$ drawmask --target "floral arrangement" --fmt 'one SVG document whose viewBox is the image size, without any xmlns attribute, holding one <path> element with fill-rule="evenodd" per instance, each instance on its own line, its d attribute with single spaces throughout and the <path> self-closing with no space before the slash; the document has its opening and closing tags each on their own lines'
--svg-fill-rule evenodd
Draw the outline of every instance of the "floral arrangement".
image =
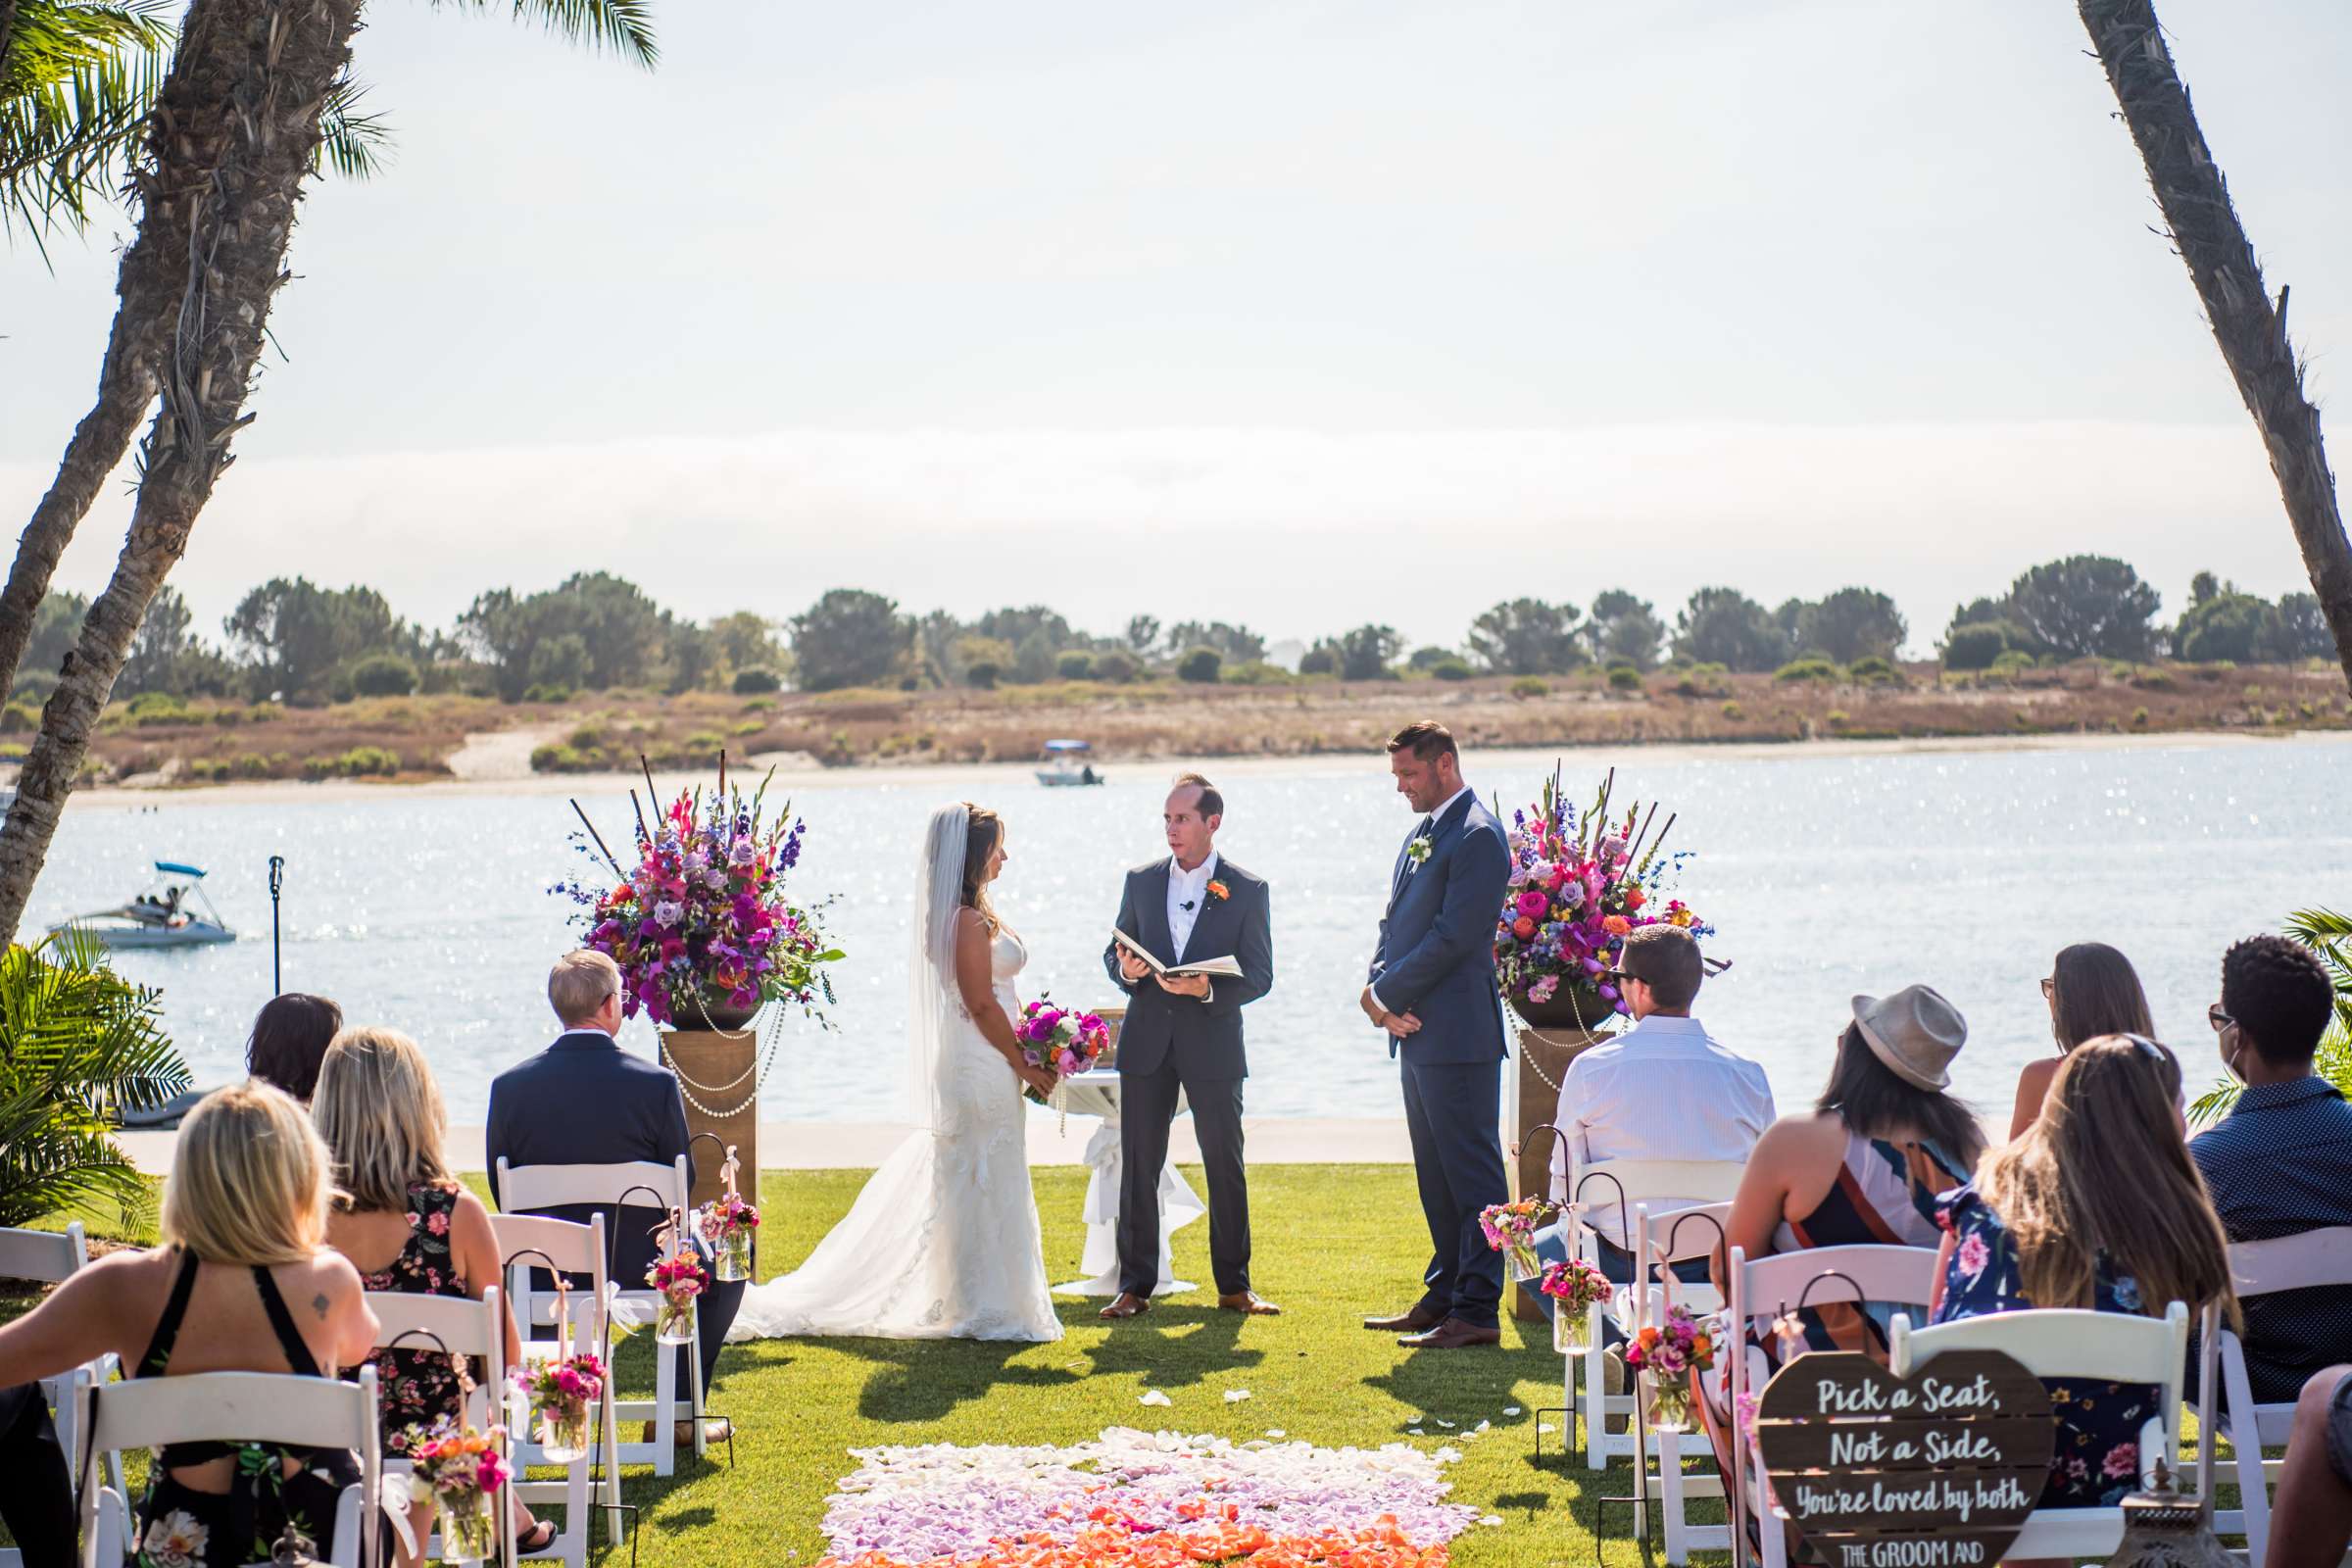
<svg viewBox="0 0 2352 1568">
<path fill-rule="evenodd" d="M 515 1370 L 513 1383 L 530 1408 L 533 1431 L 550 1463 L 568 1463 L 586 1452 L 591 1410 L 604 1390 L 608 1370 L 597 1355 L 585 1351 L 554 1357 Z"/>
<path fill-rule="evenodd" d="M 681 793 L 650 829 L 639 816 L 635 869 L 626 871 L 603 857 L 622 878 L 616 884 L 570 881 L 554 889 L 582 906 L 573 921 L 586 927 L 585 947 L 612 956 L 624 977 L 624 1015 L 634 1017 L 641 1008 L 656 1022 L 701 1026 L 710 1005 L 750 1008 L 782 999 L 819 1016 L 818 999 L 835 1000 L 826 966 L 844 956 L 830 945 L 815 914 L 785 898 L 785 879 L 800 858 L 806 826 L 786 806 L 771 821 L 764 816 L 765 782 L 750 799 L 725 787 L 723 760 L 719 786 L 706 798 L 701 789 Z M 571 835 L 581 852 L 596 859 L 605 846 L 592 830 Z"/>
<path fill-rule="evenodd" d="M 1595 1263 L 1578 1256 L 1545 1265 L 1536 1287 L 1542 1295 L 1552 1298 L 1555 1348 L 1565 1353 L 1581 1353 L 1589 1348 L 1590 1309 L 1594 1303 L 1608 1300 L 1614 1290 L 1612 1283 Z"/>
<path fill-rule="evenodd" d="M 1688 1374 L 1709 1369 L 1713 1365 L 1716 1333 L 1713 1321 L 1695 1319 L 1687 1307 L 1678 1303 L 1667 1307 L 1663 1323 L 1640 1328 L 1624 1349 L 1625 1364 L 1644 1374 L 1652 1402 L 1654 1424 L 1666 1431 L 1688 1430 L 1690 1395 Z"/>
<path fill-rule="evenodd" d="M 1109 1045 L 1109 1028 L 1098 1014 L 1060 1008 L 1041 998 L 1025 1004 L 1021 1021 L 1014 1027 L 1015 1036 L 1029 1064 L 1054 1073 L 1057 1080 L 1083 1072 L 1098 1061 Z M 1043 1104 L 1048 1098 L 1032 1088 L 1024 1088 L 1026 1098 Z"/>
<path fill-rule="evenodd" d="M 1619 820 L 1610 815 L 1613 770 L 1590 808 L 1581 813 L 1568 804 L 1556 769 L 1533 808 L 1515 811 L 1508 839 L 1513 862 L 1494 943 L 1499 981 L 1509 999 L 1542 1008 L 1564 997 L 1580 1021 L 1597 1022 L 1626 1009 L 1615 986 L 1606 979 L 1633 929 L 1663 923 L 1683 927 L 1700 938 L 1714 933 L 1684 902 L 1663 897 L 1667 883 L 1680 874 L 1687 853 L 1661 853 L 1676 819 L 1671 813 L 1653 839 L 1648 832 L 1658 808 L 1635 806 Z"/>
<path fill-rule="evenodd" d="M 751 1278 L 751 1245 L 760 1222 L 760 1210 L 733 1189 L 733 1168 L 730 1164 L 727 1190 L 696 1210 L 696 1231 L 716 1254 L 716 1276 L 724 1281 L 745 1280 Z"/>
<path fill-rule="evenodd" d="M 496 1555 L 496 1524 L 492 1501 L 510 1478 L 509 1465 L 497 1446 L 500 1428 L 484 1432 L 446 1417 L 427 1432 L 414 1434 L 408 1451 L 413 1462 L 411 1490 L 417 1502 L 434 1504 L 439 1513 L 444 1557 L 449 1560 L 477 1560 Z"/>
<path fill-rule="evenodd" d="M 1534 1280 L 1544 1272 L 1534 1250 L 1534 1236 L 1552 1206 L 1544 1200 L 1532 1198 L 1482 1208 L 1479 1221 L 1491 1250 L 1506 1252 L 1514 1280 Z"/>
<path fill-rule="evenodd" d="M 833 1568 L 1199 1568 L 1205 1563 L 1225 1568 L 1444 1568 L 1453 1539 L 1483 1522 L 1480 1509 L 1448 1500 L 1445 1467 L 1460 1457 L 1450 1446 L 1430 1451 L 1401 1442 L 1373 1448 L 1322 1448 L 1273 1433 L 1246 1443 L 1214 1437 L 1112 1428 L 1094 1441 L 1059 1446 L 921 1445 L 853 1450 L 860 1468 L 834 1487 L 821 1525 Z"/>
<path fill-rule="evenodd" d="M 674 1256 L 660 1258 L 647 1272 L 646 1281 L 662 1297 L 656 1324 L 657 1339 L 664 1343 L 682 1343 L 693 1338 L 692 1306 L 695 1298 L 707 1290 L 710 1277 L 695 1254 L 682 1251 Z"/>
</svg>

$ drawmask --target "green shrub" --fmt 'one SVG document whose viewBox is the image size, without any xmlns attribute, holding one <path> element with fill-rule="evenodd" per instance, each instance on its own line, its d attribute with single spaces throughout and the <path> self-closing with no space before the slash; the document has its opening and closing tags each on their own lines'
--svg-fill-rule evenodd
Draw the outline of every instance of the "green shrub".
<svg viewBox="0 0 2352 1568">
<path fill-rule="evenodd" d="M 1744 715 L 1742 706 L 1736 700 L 1723 702 L 1721 710 L 1723 717 L 1728 720 L 1739 721 L 1742 719 Z"/>
<path fill-rule="evenodd" d="M 270 759 L 258 753 L 249 752 L 239 754 L 230 764 L 236 777 L 250 779 L 258 779 L 270 777 L 272 770 Z"/>
<path fill-rule="evenodd" d="M 712 759 L 724 748 L 725 742 L 723 737 L 713 731 L 697 731 L 686 736 L 683 742 L 683 749 L 689 753 Z"/>
<path fill-rule="evenodd" d="M 1617 691 L 1633 691 L 1642 689 L 1642 683 L 1639 670 L 1629 664 L 1611 666 L 1607 672 L 1607 683 L 1610 689 Z"/>
<path fill-rule="evenodd" d="M 1248 686 L 1282 685 L 1291 682 L 1294 678 L 1289 671 L 1263 661 L 1250 661 L 1223 670 L 1222 679 L 1227 683 Z"/>
<path fill-rule="evenodd" d="M 12 702 L 0 710 L 0 733 L 27 733 L 38 729 L 40 721 L 40 710 L 29 703 Z"/>
<path fill-rule="evenodd" d="M 1775 671 L 1775 680 L 1781 682 L 1836 682 L 1841 678 L 1841 672 L 1837 664 L 1828 659 L 1816 656 L 1808 656 L 1791 661 Z"/>
<path fill-rule="evenodd" d="M 1084 681 L 1093 679 L 1095 675 L 1095 661 L 1092 653 L 1079 649 L 1064 649 L 1057 655 L 1055 662 L 1056 675 L 1063 680 Z"/>
<path fill-rule="evenodd" d="M 576 727 L 569 736 L 568 743 L 573 748 L 584 750 L 594 749 L 603 746 L 606 741 L 606 733 L 597 723 L 587 723 Z"/>
<path fill-rule="evenodd" d="M 2036 668 L 2036 662 L 2032 654 L 2022 650 L 2012 649 L 1999 655 L 1990 664 L 1988 673 L 1997 676 L 2011 676 Z"/>
<path fill-rule="evenodd" d="M 107 968 L 104 946 L 86 934 L 72 931 L 0 952 L 0 1014 L 8 1023 L 7 1039 L 0 1041 L 0 1226 L 23 1227 L 58 1212 L 110 1203 L 128 1220 L 144 1221 L 154 1213 L 155 1193 L 114 1139 L 109 1107 L 143 1109 L 162 1104 L 191 1086 L 190 1072 L 162 1028 L 157 992 L 132 985 Z"/>
<path fill-rule="evenodd" d="M 345 753 L 334 764 L 336 770 L 347 776 L 395 775 L 401 770 L 402 760 L 398 753 L 385 748 L 373 746 L 359 746 Z"/>
<path fill-rule="evenodd" d="M 1469 664 L 1459 657 L 1449 655 L 1431 663 L 1426 667 L 1432 678 L 1451 682 L 1465 681 L 1472 677 L 1473 672 Z"/>
<path fill-rule="evenodd" d="M 1300 658 L 1298 672 L 1301 676 L 1335 676 L 1339 670 L 1339 655 L 1336 649 L 1326 644 L 1309 649 Z"/>
<path fill-rule="evenodd" d="M 967 664 L 964 674 L 965 685 L 981 690 L 992 690 L 998 685 L 1002 672 L 1000 665 L 992 659 L 981 659 Z"/>
<path fill-rule="evenodd" d="M 1534 699 L 1548 695 L 1551 689 L 1547 682 L 1538 676 L 1528 675 L 1513 680 L 1508 690 L 1512 697 L 1522 699 Z"/>
<path fill-rule="evenodd" d="M 760 713 L 772 711 L 776 706 L 773 701 L 764 697 L 757 697 L 743 704 L 743 710 L 748 713 Z"/>
<path fill-rule="evenodd" d="M 126 710 L 134 724 L 143 727 L 182 724 L 194 722 L 195 716 L 181 698 L 171 693 L 152 691 L 138 694 L 129 700 Z"/>
<path fill-rule="evenodd" d="M 1825 716 L 1825 722 L 1831 729 L 1843 729 L 1850 721 L 1849 715 L 1842 710 L 1833 710 Z"/>
<path fill-rule="evenodd" d="M 1848 668 L 1849 678 L 1855 682 L 1868 685 L 1889 684 L 1900 680 L 1900 673 L 1890 661 L 1879 655 L 1867 655 L 1855 661 Z"/>
<path fill-rule="evenodd" d="M 2135 709 L 2132 716 L 2132 724 L 2135 727 L 2145 727 L 2150 721 L 2150 713 L 2148 709 L 2143 706 Z"/>
<path fill-rule="evenodd" d="M 734 737 L 741 738 L 758 734 L 766 727 L 762 720 L 755 718 L 740 721 L 731 726 L 731 733 Z"/>
<path fill-rule="evenodd" d="M 569 702 L 573 695 L 572 687 L 557 684 L 534 683 L 524 689 L 522 701 L 532 703 L 560 704 Z"/>
<path fill-rule="evenodd" d="M 2158 667 L 2135 667 L 2129 678 L 2130 684 L 2138 689 L 2160 691 L 2176 689 L 2177 682 L 2171 671 Z"/>
<path fill-rule="evenodd" d="M 1195 647 L 1184 655 L 1177 664 L 1176 673 L 1179 679 L 1188 683 L 1214 684 L 1220 679 L 1222 668 L 1222 658 L 1214 648 Z"/>
<path fill-rule="evenodd" d="M 391 697 L 412 695 L 419 684 L 418 671 L 410 661 L 397 655 L 385 653 L 370 656 L 360 661 L 351 667 L 350 678 L 353 691 L 362 697 Z"/>
<path fill-rule="evenodd" d="M 1989 668 L 2009 649 L 2007 632 L 2001 624 L 1990 622 L 1976 622 L 1956 626 L 1948 633 L 1943 650 L 1944 668 L 1956 670 L 1980 670 Z"/>
<path fill-rule="evenodd" d="M 736 671 L 732 679 L 731 688 L 734 695 L 747 696 L 774 693 L 781 689 L 781 678 L 774 670 L 760 666 L 751 666 Z"/>
<path fill-rule="evenodd" d="M 1109 683 L 1123 684 L 1133 681 L 1140 672 L 1140 665 L 1134 656 L 1116 649 L 1103 652 L 1093 658 L 1093 678 Z"/>
<path fill-rule="evenodd" d="M 1713 662 L 1706 662 L 1687 666 L 1680 674 L 1673 688 L 1676 694 L 1685 698 L 1725 697 L 1729 696 L 1728 672 L 1724 664 Z"/>
<path fill-rule="evenodd" d="M 573 748 L 562 744 L 550 743 L 535 747 L 531 755 L 530 763 L 533 772 L 562 772 L 581 770 L 581 758 Z"/>
</svg>

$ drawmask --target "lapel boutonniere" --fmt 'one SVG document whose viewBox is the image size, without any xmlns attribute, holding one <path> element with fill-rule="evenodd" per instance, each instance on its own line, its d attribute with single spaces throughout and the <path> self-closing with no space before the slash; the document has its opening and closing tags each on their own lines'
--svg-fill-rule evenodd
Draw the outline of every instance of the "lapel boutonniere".
<svg viewBox="0 0 2352 1568">
<path fill-rule="evenodd" d="M 1432 852 L 1432 839 L 1425 835 L 1411 840 L 1405 848 L 1408 875 L 1417 870 L 1426 862 Z"/>
<path fill-rule="evenodd" d="M 1219 902 L 1224 902 L 1230 898 L 1230 891 L 1221 880 L 1211 880 L 1206 885 L 1205 891 L 1210 897 Z"/>
</svg>

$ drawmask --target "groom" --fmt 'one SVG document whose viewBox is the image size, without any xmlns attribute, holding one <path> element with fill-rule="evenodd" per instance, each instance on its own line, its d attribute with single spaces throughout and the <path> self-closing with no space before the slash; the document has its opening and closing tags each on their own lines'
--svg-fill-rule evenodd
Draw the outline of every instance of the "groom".
<svg viewBox="0 0 2352 1568">
<path fill-rule="evenodd" d="M 1241 1008 L 1270 991 L 1273 979 L 1268 884 L 1216 854 L 1212 841 L 1223 815 L 1223 798 L 1204 776 L 1189 772 L 1177 780 L 1163 807 L 1163 825 L 1170 856 L 1128 872 L 1115 928 L 1138 941 L 1165 965 L 1231 956 L 1244 971 L 1240 978 L 1161 978 L 1113 941 L 1104 948 L 1105 969 L 1131 1000 L 1116 1047 L 1121 1088 L 1121 1190 L 1117 1241 L 1121 1293 L 1100 1315 L 1117 1321 L 1149 1311 L 1158 1280 L 1160 1182 L 1179 1094 L 1190 1103 L 1208 1185 L 1210 1253 L 1220 1308 L 1269 1316 L 1280 1310 L 1251 1292 L 1249 1276 L 1250 1242 L 1242 1120 L 1245 1060 Z"/>
<path fill-rule="evenodd" d="M 1510 854 L 1504 829 L 1462 780 L 1456 743 L 1443 724 L 1422 720 L 1404 727 L 1387 746 L 1397 790 L 1421 816 L 1393 866 L 1391 894 L 1360 1005 L 1370 1020 L 1389 1034 L 1391 1055 L 1399 1054 L 1403 1098 L 1419 1192 L 1434 1249 L 1421 1299 L 1403 1315 L 1364 1320 L 1372 1331 L 1399 1334 L 1405 1347 L 1436 1349 L 1497 1344 L 1503 1261 L 1483 1237 L 1481 1209 L 1509 1200 L 1498 1138 L 1500 1064 L 1506 1053 L 1493 956 L 1494 932 L 1509 875 Z"/>
</svg>

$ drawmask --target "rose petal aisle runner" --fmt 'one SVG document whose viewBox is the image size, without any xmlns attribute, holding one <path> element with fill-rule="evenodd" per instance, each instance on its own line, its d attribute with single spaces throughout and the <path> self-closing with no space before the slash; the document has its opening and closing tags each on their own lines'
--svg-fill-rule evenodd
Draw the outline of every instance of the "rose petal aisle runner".
<svg viewBox="0 0 2352 1568">
<path fill-rule="evenodd" d="M 1316 1447 L 1302 1442 L 1250 1442 L 1112 1428 L 1094 1441 L 1064 1447 L 939 1445 L 852 1450 L 862 1468 L 838 1484 L 822 1524 L 834 1568 L 1197 1568 L 1200 1565 L 1345 1565 L 1348 1568 L 1446 1568 L 1448 1542 L 1481 1517 L 1475 1508 L 1448 1502 L 1440 1467 L 1459 1456 L 1447 1447 L 1431 1454 L 1397 1443 L 1375 1449 Z"/>
</svg>

